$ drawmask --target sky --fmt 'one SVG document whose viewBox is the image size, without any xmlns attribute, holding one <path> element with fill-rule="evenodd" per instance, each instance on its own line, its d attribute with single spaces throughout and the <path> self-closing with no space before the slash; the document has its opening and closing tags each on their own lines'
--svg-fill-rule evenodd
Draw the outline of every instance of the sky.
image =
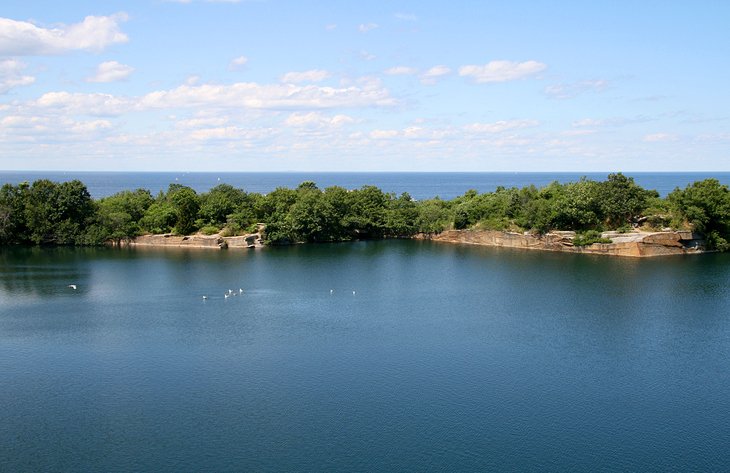
<svg viewBox="0 0 730 473">
<path fill-rule="evenodd" d="M 134 171 L 532 171 L 623 172 L 730 171 L 730 1 L 477 1 L 133 0 L 117 1 L 4 0 L 0 9 L 0 170 Z"/>
</svg>

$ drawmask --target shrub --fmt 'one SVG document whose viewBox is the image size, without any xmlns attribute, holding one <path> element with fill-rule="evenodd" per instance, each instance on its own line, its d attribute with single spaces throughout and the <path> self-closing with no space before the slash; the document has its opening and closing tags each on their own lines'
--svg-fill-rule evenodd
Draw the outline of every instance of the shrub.
<svg viewBox="0 0 730 473">
<path fill-rule="evenodd" d="M 594 230 L 589 230 L 582 233 L 577 233 L 572 243 L 576 246 L 587 246 L 596 243 L 611 243 L 612 241 L 606 238 L 603 238 L 599 232 Z"/>
<path fill-rule="evenodd" d="M 219 228 L 215 226 L 211 225 L 206 225 L 201 228 L 199 231 L 205 235 L 213 235 L 218 233 L 219 232 Z"/>
</svg>

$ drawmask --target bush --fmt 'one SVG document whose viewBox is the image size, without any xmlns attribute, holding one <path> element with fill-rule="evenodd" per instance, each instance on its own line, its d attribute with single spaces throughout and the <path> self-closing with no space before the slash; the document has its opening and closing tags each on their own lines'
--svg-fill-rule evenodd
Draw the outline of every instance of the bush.
<svg viewBox="0 0 730 473">
<path fill-rule="evenodd" d="M 213 235 L 218 233 L 219 232 L 219 228 L 215 226 L 211 225 L 205 225 L 207 226 L 203 226 L 200 230 L 201 233 L 205 235 Z"/>
<path fill-rule="evenodd" d="M 596 243 L 611 243 L 612 241 L 606 238 L 602 238 L 600 232 L 593 230 L 589 230 L 582 233 L 577 233 L 572 243 L 576 246 L 587 246 Z"/>
</svg>

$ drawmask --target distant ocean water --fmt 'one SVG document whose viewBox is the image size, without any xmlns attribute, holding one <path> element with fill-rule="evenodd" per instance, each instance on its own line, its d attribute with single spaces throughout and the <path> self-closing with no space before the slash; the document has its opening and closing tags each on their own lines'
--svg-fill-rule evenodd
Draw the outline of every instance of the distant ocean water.
<svg viewBox="0 0 730 473">
<path fill-rule="evenodd" d="M 155 194 L 174 183 L 190 186 L 198 192 L 206 192 L 218 184 L 225 183 L 250 192 L 267 193 L 279 187 L 293 188 L 305 181 L 314 181 L 321 189 L 337 185 L 351 190 L 366 185 L 374 185 L 386 192 L 402 193 L 407 191 L 413 198 L 421 200 L 438 196 L 444 199 L 452 199 L 472 189 L 482 192 L 493 192 L 498 186 L 509 187 L 521 187 L 533 184 L 542 187 L 554 181 L 563 183 L 577 181 L 583 176 L 595 180 L 605 180 L 609 173 L 545 172 L 490 172 L 484 173 L 444 172 L 246 172 L 239 173 L 167 172 L 101 172 L 49 171 L 0 171 L 0 183 L 32 182 L 43 178 L 55 181 L 66 181 L 78 179 L 84 182 L 93 198 L 105 197 L 120 191 L 144 188 Z M 627 172 L 627 176 L 633 177 L 637 183 L 647 189 L 655 189 L 664 197 L 676 187 L 683 188 L 693 182 L 707 178 L 717 178 L 721 183 L 730 185 L 730 172 L 669 172 L 665 173 Z"/>
</svg>

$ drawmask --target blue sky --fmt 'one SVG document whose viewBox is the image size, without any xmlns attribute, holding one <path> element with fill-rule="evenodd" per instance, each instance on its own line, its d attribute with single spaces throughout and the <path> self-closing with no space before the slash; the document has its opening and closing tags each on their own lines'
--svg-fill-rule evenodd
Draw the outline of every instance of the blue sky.
<svg viewBox="0 0 730 473">
<path fill-rule="evenodd" d="M 9 0 L 0 10 L 0 170 L 356 171 L 730 171 L 730 32 L 730 1 L 601 2 L 539 1 L 389 1 L 377 2 L 280 0 L 23 1 Z"/>
</svg>

